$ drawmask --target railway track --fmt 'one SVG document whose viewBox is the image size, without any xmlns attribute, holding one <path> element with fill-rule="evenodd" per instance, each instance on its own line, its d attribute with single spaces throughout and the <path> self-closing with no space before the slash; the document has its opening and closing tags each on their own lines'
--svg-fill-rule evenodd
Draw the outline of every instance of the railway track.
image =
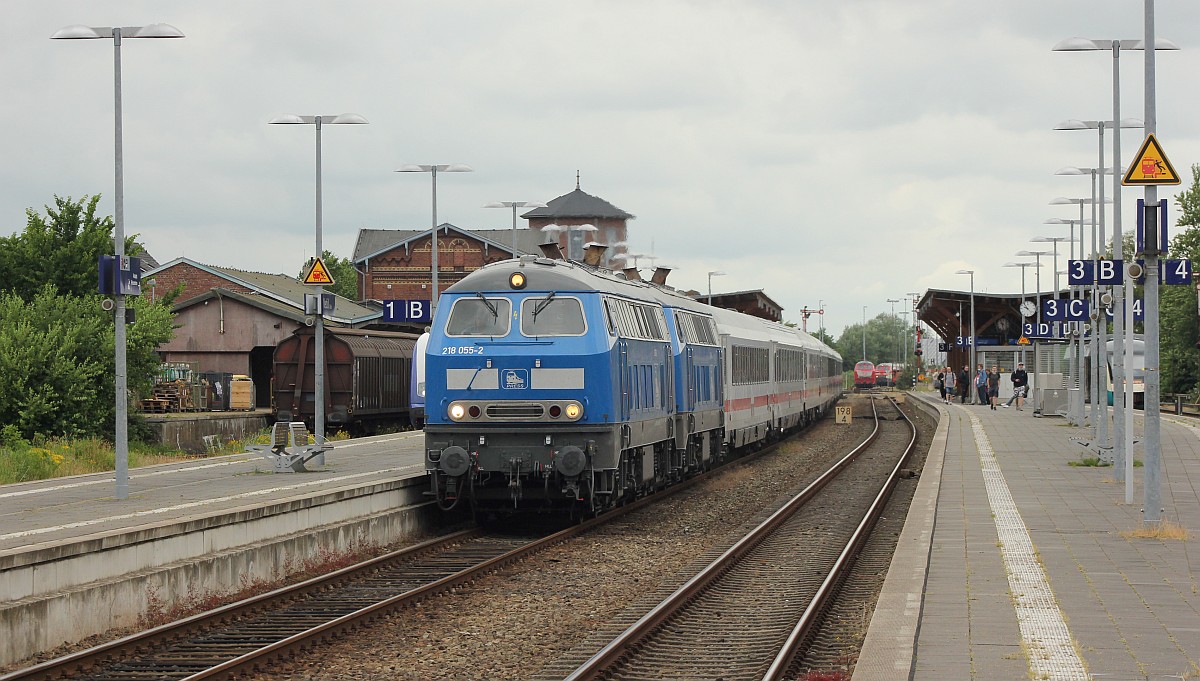
<svg viewBox="0 0 1200 681">
<path fill-rule="evenodd" d="M 95 681 L 227 678 L 256 671 L 268 671 L 275 663 L 403 608 L 463 585 L 534 554 L 706 480 L 709 475 L 700 475 L 583 523 L 541 537 L 492 535 L 479 528 L 454 533 L 360 563 L 326 575 L 5 675 L 0 681 L 68 678 Z M 779 442 L 731 462 L 738 466 L 775 450 Z"/>
<path fill-rule="evenodd" d="M 823 612 L 832 599 L 883 506 L 916 441 L 916 428 L 892 401 L 875 400 L 871 401 L 899 415 L 881 419 L 877 412 L 875 429 L 871 436 L 824 474 L 567 676 L 571 680 L 598 679 L 793 679 L 798 672 L 790 667 L 807 645 Z"/>
</svg>

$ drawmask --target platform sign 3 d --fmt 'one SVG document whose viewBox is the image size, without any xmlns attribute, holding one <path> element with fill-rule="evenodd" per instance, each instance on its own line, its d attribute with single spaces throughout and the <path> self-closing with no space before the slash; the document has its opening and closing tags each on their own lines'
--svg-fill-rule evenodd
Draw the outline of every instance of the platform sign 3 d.
<svg viewBox="0 0 1200 681">
<path fill-rule="evenodd" d="M 335 282 L 326 266 L 321 258 L 314 258 L 308 266 L 302 277 L 302 283 L 306 285 L 328 286 L 332 286 Z"/>
<path fill-rule="evenodd" d="M 431 309 L 429 300 L 384 300 L 383 305 L 383 316 L 381 321 L 385 323 L 427 323 L 431 321 Z"/>
<path fill-rule="evenodd" d="M 1147 185 L 1177 185 L 1181 183 L 1180 177 L 1171 164 L 1154 134 L 1149 134 L 1135 157 L 1121 183 L 1126 186 Z"/>
<path fill-rule="evenodd" d="M 835 416 L 836 424 L 850 424 L 852 421 L 852 406 L 835 406 Z"/>
</svg>

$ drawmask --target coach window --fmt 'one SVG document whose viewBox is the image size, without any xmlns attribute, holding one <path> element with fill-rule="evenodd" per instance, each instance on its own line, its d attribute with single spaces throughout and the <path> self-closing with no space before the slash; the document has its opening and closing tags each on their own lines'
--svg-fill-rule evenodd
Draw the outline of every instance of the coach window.
<svg viewBox="0 0 1200 681">
<path fill-rule="evenodd" d="M 451 336 L 473 336 L 502 337 L 507 335 L 510 329 L 511 307 L 510 301 L 505 298 L 493 298 L 476 297 L 472 298 L 460 298 L 454 302 L 446 327 L 446 335 Z"/>
<path fill-rule="evenodd" d="M 524 299 L 521 304 L 521 317 L 520 328 L 523 335 L 531 337 L 548 336 L 575 336 L 582 335 L 587 331 L 581 304 L 577 298 L 551 297 L 532 297 Z"/>
</svg>

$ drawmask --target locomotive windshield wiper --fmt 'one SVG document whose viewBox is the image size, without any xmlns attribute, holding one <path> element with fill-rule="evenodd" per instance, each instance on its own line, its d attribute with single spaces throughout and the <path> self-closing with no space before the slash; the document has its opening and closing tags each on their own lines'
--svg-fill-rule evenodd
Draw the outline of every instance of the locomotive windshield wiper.
<svg viewBox="0 0 1200 681">
<path fill-rule="evenodd" d="M 532 313 L 533 319 L 536 319 L 537 315 L 548 305 L 555 296 L 555 292 L 551 291 L 546 298 L 537 304 L 534 309 Z"/>
<path fill-rule="evenodd" d="M 494 318 L 498 319 L 498 312 L 496 306 L 492 303 L 484 296 L 482 292 L 477 292 L 476 294 L 478 298 L 482 300 L 492 314 Z"/>
</svg>

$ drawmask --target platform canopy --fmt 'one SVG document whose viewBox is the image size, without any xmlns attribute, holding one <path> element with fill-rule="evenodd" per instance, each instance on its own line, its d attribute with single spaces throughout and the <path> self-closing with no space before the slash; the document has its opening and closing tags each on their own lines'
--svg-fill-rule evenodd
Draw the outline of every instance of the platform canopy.
<svg viewBox="0 0 1200 681">
<path fill-rule="evenodd" d="M 1018 309 L 1023 299 L 1020 294 L 993 294 L 976 292 L 974 298 L 978 346 L 995 346 L 1016 345 L 1021 335 L 1022 318 Z M 970 327 L 971 293 L 967 291 L 928 289 L 920 301 L 917 310 L 918 318 L 932 328 L 944 342 L 954 343 L 959 336 L 971 336 Z M 1035 300 L 1031 294 L 1028 299 Z"/>
</svg>

